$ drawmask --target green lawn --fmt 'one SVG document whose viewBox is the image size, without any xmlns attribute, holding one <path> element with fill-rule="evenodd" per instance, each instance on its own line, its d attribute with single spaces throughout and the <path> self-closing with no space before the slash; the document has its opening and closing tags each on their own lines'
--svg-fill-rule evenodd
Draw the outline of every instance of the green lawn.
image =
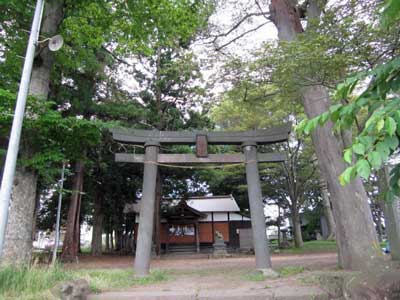
<svg viewBox="0 0 400 300">
<path fill-rule="evenodd" d="M 304 242 L 304 244 L 302 248 L 297 248 L 293 247 L 286 249 L 279 249 L 279 253 L 294 254 L 304 254 L 308 253 L 325 252 L 333 252 L 337 251 L 337 246 L 335 241 L 327 240 L 322 240 L 318 241 L 314 240 L 316 241 L 308 241 Z M 271 245 L 274 246 L 274 244 Z"/>
</svg>

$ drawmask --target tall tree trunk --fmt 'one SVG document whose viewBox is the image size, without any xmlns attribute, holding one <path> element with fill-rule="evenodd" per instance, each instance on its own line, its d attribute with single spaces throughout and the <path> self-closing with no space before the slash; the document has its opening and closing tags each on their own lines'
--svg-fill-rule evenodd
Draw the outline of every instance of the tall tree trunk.
<svg viewBox="0 0 400 300">
<path fill-rule="evenodd" d="M 46 101 L 49 93 L 49 87 L 51 70 L 54 62 L 54 54 L 50 51 L 48 47 L 43 47 L 41 50 L 39 55 L 35 58 L 34 65 L 32 72 L 30 87 L 30 94 L 42 99 Z M 41 35 L 47 37 L 51 37 L 56 34 L 64 16 L 63 14 L 64 0 L 50 0 L 46 1 L 41 30 Z"/>
<path fill-rule="evenodd" d="M 66 232 L 63 245 L 62 258 L 65 261 L 69 261 L 73 260 L 77 257 L 79 248 L 79 230 L 80 222 L 79 218 L 80 214 L 80 202 L 83 183 L 84 167 L 84 161 L 77 161 L 75 164 L 75 172 L 73 182 L 72 190 L 72 194 L 70 200 L 69 208 L 66 226 Z"/>
<path fill-rule="evenodd" d="M 113 228 L 115 229 L 114 234 L 114 240 L 115 244 L 114 245 L 114 249 L 118 251 L 122 249 L 123 229 L 123 213 L 121 209 L 120 208 L 118 203 L 115 203 L 115 207 L 114 224 Z"/>
<path fill-rule="evenodd" d="M 111 251 L 114 251 L 115 247 L 114 249 L 114 230 L 112 229 L 110 233 L 110 247 Z"/>
<path fill-rule="evenodd" d="M 341 266 L 346 269 L 359 270 L 373 268 L 381 262 L 378 243 L 365 190 L 359 177 L 346 186 L 341 186 L 338 180 L 339 176 L 346 168 L 342 158 L 343 149 L 340 142 L 334 135 L 332 131 L 332 124 L 328 123 L 323 127 L 319 127 L 313 132 L 312 137 L 321 170 L 325 180 L 327 181 L 333 207 L 333 212 L 335 217 L 340 261 Z M 272 0 L 270 8 L 271 18 L 278 30 L 278 36 L 281 41 L 294 41 L 299 33 L 304 32 L 295 5 L 297 1 L 281 0 Z M 302 88 L 302 100 L 307 117 L 312 118 L 328 110 L 331 104 L 328 91 L 325 87 L 318 85 Z M 318 15 L 309 14 L 309 17 L 318 17 Z"/>
<path fill-rule="evenodd" d="M 35 201 L 31 201 L 32 197 L 36 193 L 37 177 L 34 172 L 26 171 L 22 169 L 18 169 L 15 174 L 14 185 L 10 207 L 10 216 L 7 227 L 6 234 L 5 245 L 2 260 L 2 264 L 27 264 L 30 262 L 32 250 L 32 224 Z"/>
<path fill-rule="evenodd" d="M 108 231 L 106 233 L 105 248 L 106 252 L 109 252 L 110 250 L 110 235 Z"/>
<path fill-rule="evenodd" d="M 378 171 L 378 176 L 379 194 L 381 198 L 377 201 L 381 208 L 384 213 L 385 229 L 387 237 L 389 244 L 391 255 L 392 260 L 400 261 L 400 200 L 397 196 L 391 201 L 385 201 L 384 194 L 388 191 L 390 179 L 390 166 L 386 166 Z"/>
<path fill-rule="evenodd" d="M 323 210 L 325 218 L 327 223 L 328 231 L 328 235 L 326 238 L 327 240 L 331 240 L 335 239 L 336 227 L 331 206 L 330 198 L 329 196 L 329 192 L 326 183 L 322 184 L 322 198 Z"/>
<path fill-rule="evenodd" d="M 296 248 L 300 248 L 303 247 L 303 240 L 302 236 L 301 225 L 300 214 L 297 209 L 294 208 L 292 211 L 291 217 L 292 221 L 293 230 L 295 245 Z"/>
<path fill-rule="evenodd" d="M 281 213 L 280 206 L 281 205 L 277 204 L 278 208 L 278 214 L 277 223 L 278 241 L 278 248 L 280 248 L 281 242 Z"/>
<path fill-rule="evenodd" d="M 7 231 L 2 260 L 5 262 L 9 261 L 15 264 L 23 264 L 28 263 L 31 256 L 32 246 L 32 237 L 35 217 L 35 205 L 37 189 L 37 176 L 35 172 L 18 167 L 16 171 L 16 180 L 14 181 L 13 192 L 8 219 Z M 53 62 L 53 54 L 48 52 L 47 48 L 43 48 L 41 52 L 34 62 L 29 90 L 29 94 L 35 96 L 40 99 L 47 100 L 49 89 L 49 79 Z M 57 32 L 59 24 L 62 23 L 64 0 L 53 0 L 46 2 L 41 29 L 41 35 L 51 36 Z M 30 154 L 31 150 L 22 143 L 20 152 L 26 157 Z M 15 225 L 18 229 L 18 234 L 14 236 L 16 232 L 13 228 Z M 24 224 L 23 226 L 16 224 Z"/>
<path fill-rule="evenodd" d="M 102 196 L 99 191 L 96 191 L 95 194 L 94 201 L 93 224 L 92 240 L 91 247 L 91 254 L 96 256 L 97 255 L 101 255 L 102 253 L 102 241 L 103 225 L 104 215 L 102 205 L 103 200 Z"/>
</svg>

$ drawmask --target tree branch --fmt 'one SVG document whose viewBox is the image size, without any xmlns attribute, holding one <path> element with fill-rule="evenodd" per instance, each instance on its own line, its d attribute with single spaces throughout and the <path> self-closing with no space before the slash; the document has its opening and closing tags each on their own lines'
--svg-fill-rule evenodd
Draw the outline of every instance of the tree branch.
<svg viewBox="0 0 400 300">
<path fill-rule="evenodd" d="M 237 36 L 231 40 L 222 45 L 217 47 L 215 50 L 218 51 L 236 41 L 246 35 L 252 32 L 256 31 L 262 27 L 269 23 L 269 21 L 267 22 L 265 22 L 256 27 L 244 32 L 241 34 Z M 215 38 L 213 42 L 215 45 L 216 40 Z"/>
</svg>

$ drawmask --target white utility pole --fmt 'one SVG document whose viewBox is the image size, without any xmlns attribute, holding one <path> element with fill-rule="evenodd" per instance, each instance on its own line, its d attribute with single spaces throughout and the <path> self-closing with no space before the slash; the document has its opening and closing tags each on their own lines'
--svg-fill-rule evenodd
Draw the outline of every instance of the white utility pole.
<svg viewBox="0 0 400 300">
<path fill-rule="evenodd" d="M 65 162 L 63 162 L 61 176 L 61 178 L 59 186 L 59 190 L 58 205 L 57 209 L 56 226 L 56 231 L 54 247 L 53 251 L 52 264 L 54 266 L 56 261 L 59 242 L 60 236 L 60 225 L 61 211 L 62 201 L 63 187 L 65 175 Z"/>
<path fill-rule="evenodd" d="M 20 140 L 23 121 L 27 97 L 29 89 L 32 68 L 35 55 L 35 51 L 39 36 L 40 28 L 44 5 L 44 0 L 38 0 L 36 6 L 26 53 L 24 65 L 18 93 L 16 105 L 8 147 L 1 185 L 0 196 L 0 260 L 4 247 L 6 230 L 10 200 L 15 172 Z"/>
</svg>

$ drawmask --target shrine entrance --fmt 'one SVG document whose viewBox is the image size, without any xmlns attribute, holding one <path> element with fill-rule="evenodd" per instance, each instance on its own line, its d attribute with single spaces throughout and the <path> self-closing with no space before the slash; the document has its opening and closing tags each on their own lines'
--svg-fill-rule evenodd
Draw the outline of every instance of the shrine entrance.
<svg viewBox="0 0 400 300">
<path fill-rule="evenodd" d="M 152 245 L 156 192 L 157 169 L 159 165 L 166 164 L 170 165 L 201 164 L 245 164 L 253 239 L 256 262 L 256 268 L 262 270 L 269 270 L 272 266 L 267 241 L 265 220 L 258 166 L 258 162 L 281 162 L 286 160 L 286 153 L 257 153 L 257 146 L 287 141 L 292 125 L 287 125 L 263 130 L 236 132 L 212 132 L 198 131 L 188 132 L 136 130 L 132 129 L 112 129 L 113 139 L 119 142 L 140 145 L 144 145 L 145 155 L 122 153 L 116 153 L 116 162 L 139 163 L 144 163 L 144 170 L 142 194 L 140 209 L 136 254 L 134 268 L 136 276 L 143 277 L 149 274 Z M 196 145 L 196 154 L 160 154 L 160 145 Z M 243 153 L 237 154 L 208 154 L 208 144 L 213 145 L 241 145 Z"/>
</svg>

